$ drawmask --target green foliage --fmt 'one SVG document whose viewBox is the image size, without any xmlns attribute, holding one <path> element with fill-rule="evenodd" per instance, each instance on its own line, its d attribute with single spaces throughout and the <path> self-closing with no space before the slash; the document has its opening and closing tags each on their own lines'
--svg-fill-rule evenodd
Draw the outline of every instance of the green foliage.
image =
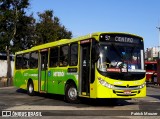
<svg viewBox="0 0 160 119">
<path fill-rule="evenodd" d="M 38 13 L 39 18 L 39 22 L 36 25 L 36 30 L 38 38 L 37 40 L 37 44 L 41 44 L 54 41 L 66 38 L 70 38 L 72 37 L 72 33 L 65 28 L 65 26 L 62 26 L 60 23 L 60 22 L 59 18 L 53 15 L 53 11 L 52 10 L 48 10 L 43 13 Z"/>
<path fill-rule="evenodd" d="M 32 16 L 26 16 L 25 9 L 28 8 L 29 4 L 29 1 L 27 0 L 1 0 L 0 3 L 0 52 L 5 52 L 5 48 L 6 46 L 10 46 L 12 52 L 13 52 L 24 49 L 28 48 L 27 45 L 30 45 L 30 41 L 29 37 L 31 36 L 32 32 L 30 32 L 31 26 L 34 19 Z M 13 43 L 12 47 L 10 43 L 12 41 Z M 28 42 L 23 42 L 26 41 Z M 31 34 L 28 34 L 29 33 Z"/>
<path fill-rule="evenodd" d="M 33 46 L 45 43 L 54 41 L 65 38 L 71 38 L 72 36 L 72 32 L 67 30 L 65 26 L 61 25 L 60 20 L 58 17 L 54 16 L 54 15 L 52 10 L 47 10 L 43 12 L 45 13 L 38 13 L 39 19 L 37 23 L 35 19 L 32 14 L 27 16 L 26 11 L 30 4 L 29 5 L 29 0 L 0 0 L 0 52 L 5 52 L 5 50 L 6 46 L 10 46 L 11 50 L 13 53 L 17 51 L 27 49 L 32 47 Z M 10 43 L 12 40 L 12 46 Z"/>
</svg>

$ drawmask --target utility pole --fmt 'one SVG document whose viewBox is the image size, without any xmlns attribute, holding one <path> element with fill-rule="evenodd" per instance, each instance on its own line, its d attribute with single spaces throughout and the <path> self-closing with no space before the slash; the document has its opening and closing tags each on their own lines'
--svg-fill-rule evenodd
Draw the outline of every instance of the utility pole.
<svg viewBox="0 0 160 119">
<path fill-rule="evenodd" d="M 158 41 L 159 39 L 158 46 L 158 58 L 160 58 L 160 27 L 156 27 L 158 30 Z"/>
<path fill-rule="evenodd" d="M 159 32 L 158 31 L 159 37 L 159 44 L 158 44 L 160 47 L 160 27 L 155 27 L 157 28 Z"/>
</svg>

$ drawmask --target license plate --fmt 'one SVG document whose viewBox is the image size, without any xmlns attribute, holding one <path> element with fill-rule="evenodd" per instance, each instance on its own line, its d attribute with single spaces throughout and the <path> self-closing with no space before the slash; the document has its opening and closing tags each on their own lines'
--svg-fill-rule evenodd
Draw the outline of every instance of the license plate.
<svg viewBox="0 0 160 119">
<path fill-rule="evenodd" d="M 131 90 L 124 90 L 124 94 L 128 95 L 131 94 Z"/>
</svg>

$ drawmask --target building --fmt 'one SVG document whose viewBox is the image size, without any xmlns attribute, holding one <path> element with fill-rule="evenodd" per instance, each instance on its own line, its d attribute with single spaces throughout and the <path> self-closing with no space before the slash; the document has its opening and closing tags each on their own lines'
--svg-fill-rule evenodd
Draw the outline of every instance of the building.
<svg viewBox="0 0 160 119">
<path fill-rule="evenodd" d="M 149 61 L 153 61 L 157 59 L 158 59 L 159 56 L 158 53 L 159 55 L 158 50 L 159 52 L 158 47 L 153 47 L 151 48 L 147 48 L 145 52 L 145 60 Z"/>
</svg>

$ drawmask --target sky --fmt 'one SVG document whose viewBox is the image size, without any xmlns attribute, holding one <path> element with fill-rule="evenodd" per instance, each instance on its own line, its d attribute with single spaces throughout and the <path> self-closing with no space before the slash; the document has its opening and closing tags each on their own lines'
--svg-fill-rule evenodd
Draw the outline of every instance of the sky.
<svg viewBox="0 0 160 119">
<path fill-rule="evenodd" d="M 61 24 L 65 26 L 67 29 L 73 33 L 73 37 L 76 37 L 86 35 L 95 32 L 125 32 L 135 34 L 140 36 L 144 38 L 144 43 L 145 49 L 147 48 L 156 47 L 158 46 L 160 37 L 159 38 L 160 31 L 155 27 L 160 27 L 160 0 L 30 0 L 30 6 L 28 10 L 26 11 L 29 13 L 33 13 L 34 17 L 38 19 L 37 12 L 43 13 L 46 10 L 53 10 L 54 12 L 54 16 L 56 16 L 61 19 L 60 20 Z"/>
</svg>

